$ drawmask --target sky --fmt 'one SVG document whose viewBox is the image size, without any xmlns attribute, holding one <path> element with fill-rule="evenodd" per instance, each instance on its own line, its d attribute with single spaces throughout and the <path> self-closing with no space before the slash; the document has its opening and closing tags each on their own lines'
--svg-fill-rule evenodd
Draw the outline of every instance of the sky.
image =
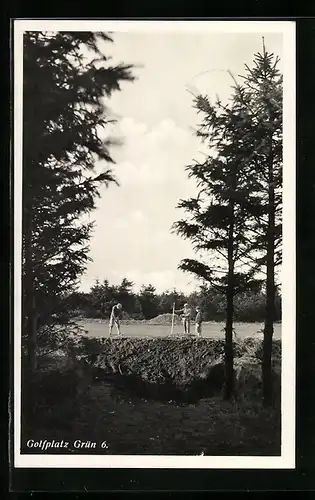
<svg viewBox="0 0 315 500">
<path fill-rule="evenodd" d="M 92 259 L 81 282 L 81 289 L 87 292 L 96 280 L 108 279 L 111 284 L 119 284 L 125 276 L 134 282 L 136 291 L 143 284 L 153 284 L 159 292 L 174 288 L 188 293 L 196 288 L 197 280 L 177 269 L 181 259 L 195 257 L 190 243 L 169 231 L 173 223 L 184 215 L 176 206 L 179 201 L 197 193 L 194 181 L 187 178 L 186 165 L 203 156 L 203 147 L 194 134 L 199 118 L 193 108 L 191 91 L 206 93 L 212 100 L 217 94 L 224 102 L 229 98 L 233 81 L 227 71 L 231 71 L 236 77 L 244 72 L 244 64 L 251 65 L 255 53 L 262 50 L 263 35 L 267 51 L 282 57 L 282 35 L 275 33 L 154 33 L 146 32 L 112 33 L 114 44 L 102 44 L 105 54 L 112 57 L 111 64 L 118 63 L 133 64 L 137 67 L 132 71 L 138 79 L 133 83 L 122 84 L 122 91 L 114 94 L 106 104 L 111 116 L 117 119 L 117 123 L 111 132 L 113 136 L 122 140 L 122 145 L 111 150 L 115 163 L 113 170 L 121 186 L 110 185 L 101 189 L 101 196 L 92 215 L 95 227 L 90 244 L 90 255 Z M 282 70 L 282 60 L 278 68 Z"/>
</svg>

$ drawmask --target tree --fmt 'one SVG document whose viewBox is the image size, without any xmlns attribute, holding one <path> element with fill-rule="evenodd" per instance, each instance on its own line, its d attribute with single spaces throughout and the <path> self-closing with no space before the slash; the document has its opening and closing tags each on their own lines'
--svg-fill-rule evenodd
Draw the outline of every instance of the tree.
<svg viewBox="0 0 315 500">
<path fill-rule="evenodd" d="M 116 295 L 117 301 L 118 301 L 122 303 L 124 310 L 128 315 L 132 315 L 135 305 L 135 296 L 133 292 L 134 283 L 126 278 L 123 278 L 120 284 L 117 289 L 117 297 Z"/>
<path fill-rule="evenodd" d="M 173 229 L 177 234 L 192 241 L 195 251 L 200 253 L 201 259 L 185 259 L 180 263 L 179 268 L 194 275 L 210 284 L 212 288 L 225 295 L 226 304 L 225 355 L 226 375 L 225 396 L 228 400 L 233 395 L 234 381 L 233 356 L 233 334 L 234 300 L 235 295 L 248 288 L 255 289 L 259 284 L 256 275 L 257 267 L 251 265 L 248 253 L 255 250 L 247 239 L 248 226 L 254 216 L 259 216 L 260 210 L 255 193 L 252 188 L 252 172 L 248 164 L 250 153 L 246 131 L 248 127 L 247 109 L 239 95 L 243 90 L 235 87 L 231 105 L 223 105 L 218 98 L 213 106 L 206 96 L 199 95 L 194 98 L 195 109 L 205 117 L 196 133 L 206 144 L 211 152 L 203 163 L 197 161 L 186 168 L 190 177 L 196 180 L 199 191 L 197 197 L 180 201 L 178 207 L 184 210 L 187 217 L 175 223 Z"/>
<path fill-rule="evenodd" d="M 258 293 L 261 287 L 257 277 L 266 269 L 266 301 L 263 362 L 262 366 L 264 403 L 269 406 L 272 401 L 272 375 L 271 364 L 273 323 L 277 316 L 275 306 L 278 301 L 275 279 L 276 268 L 281 264 L 282 220 L 282 76 L 277 68 L 279 59 L 266 52 L 263 42 L 263 53 L 255 55 L 252 69 L 245 65 L 246 72 L 241 86 L 234 78 L 234 92 L 231 106 L 223 106 L 219 99 L 213 107 L 205 96 L 198 96 L 195 100 L 196 108 L 206 116 L 197 134 L 216 150 L 203 164 L 197 162 L 188 168 L 190 177 L 196 178 L 198 186 L 202 188 L 197 198 L 183 201 L 179 204 L 192 218 L 177 222 L 174 229 L 183 236 L 192 240 L 197 251 L 211 250 L 211 265 L 197 260 L 184 260 L 180 266 L 183 270 L 194 273 L 207 281 L 218 290 L 225 288 L 227 307 L 226 336 L 226 359 L 228 378 L 232 384 L 232 359 L 231 326 L 233 314 L 233 295 L 246 290 L 247 284 L 255 287 Z M 219 258 L 215 269 L 214 255 L 222 255 L 223 248 L 228 267 L 224 275 L 219 276 L 222 271 L 222 259 Z M 237 261 L 241 267 L 241 272 L 236 269 Z"/>
<path fill-rule="evenodd" d="M 114 163 L 109 151 L 111 140 L 101 138 L 101 129 L 107 130 L 112 121 L 109 117 L 105 103 L 114 91 L 120 91 L 120 82 L 133 80 L 130 65 L 110 66 L 106 57 L 99 48 L 99 44 L 113 41 L 107 34 L 86 32 L 59 32 L 55 33 L 25 32 L 24 37 L 23 115 L 23 259 L 24 331 L 28 339 L 28 354 L 29 366 L 33 371 L 36 367 L 36 344 L 38 321 L 44 309 L 46 318 L 52 313 L 50 303 L 56 310 L 63 295 L 74 290 L 78 279 L 85 269 L 88 258 L 88 244 L 93 224 L 82 219 L 82 215 L 88 215 L 95 207 L 95 200 L 99 195 L 100 186 L 116 182 L 111 169 L 107 167 L 102 171 L 97 170 L 100 163 Z"/>
<path fill-rule="evenodd" d="M 267 52 L 263 40 L 263 52 L 256 54 L 253 67 L 246 66 L 246 74 L 244 78 L 244 85 L 248 107 L 250 111 L 252 146 L 253 153 L 251 161 L 256 173 L 256 182 L 262 214 L 256 218 L 253 230 L 253 245 L 263 254 L 255 261 L 261 266 L 266 266 L 266 310 L 264 336 L 263 362 L 262 366 L 264 402 L 267 407 L 272 403 L 272 369 L 271 365 L 272 353 L 273 324 L 276 318 L 276 305 L 277 295 L 275 279 L 276 269 L 282 262 L 282 86 L 283 78 L 278 68 L 279 58 Z"/>
<path fill-rule="evenodd" d="M 238 321 L 251 322 L 264 322 L 265 318 L 265 303 L 266 301 L 265 296 L 262 292 L 257 290 L 255 294 L 251 291 L 247 290 L 236 297 L 235 304 L 235 317 Z"/>
<path fill-rule="evenodd" d="M 173 304 L 175 303 L 176 304 L 176 308 L 182 308 L 185 302 L 187 302 L 187 298 L 183 293 L 178 291 L 174 288 L 173 290 L 167 290 L 160 295 L 159 300 L 159 313 L 162 314 L 168 314 L 172 312 Z"/>
<path fill-rule="evenodd" d="M 158 298 L 156 294 L 156 288 L 152 284 L 146 285 L 148 286 L 142 285 L 140 290 L 139 297 L 140 302 L 143 313 L 145 319 L 150 319 L 156 317 L 158 314 Z"/>
<path fill-rule="evenodd" d="M 215 289 L 205 282 L 200 285 L 199 292 L 199 304 L 203 312 L 204 312 L 205 320 L 223 320 L 225 317 L 225 297 L 223 293 Z"/>
<path fill-rule="evenodd" d="M 98 317 L 109 317 L 111 309 L 114 304 L 114 298 L 117 294 L 117 287 L 113 286 L 109 284 L 108 280 L 104 279 L 103 284 L 97 279 L 95 284 L 91 287 L 89 295 L 92 312 L 93 316 Z"/>
</svg>

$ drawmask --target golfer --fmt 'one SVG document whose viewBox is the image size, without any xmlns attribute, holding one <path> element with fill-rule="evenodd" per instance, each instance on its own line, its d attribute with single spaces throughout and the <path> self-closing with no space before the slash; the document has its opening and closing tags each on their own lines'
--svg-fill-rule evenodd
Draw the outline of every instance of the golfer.
<svg viewBox="0 0 315 500">
<path fill-rule="evenodd" d="M 196 311 L 195 326 L 195 332 L 197 336 L 201 336 L 202 332 L 202 315 L 200 307 L 196 307 Z"/>
<path fill-rule="evenodd" d="M 186 334 L 190 334 L 190 330 L 191 314 L 191 310 L 189 307 L 188 303 L 185 303 L 183 309 L 174 312 L 178 313 L 182 313 L 182 321 L 185 335 Z"/>
<path fill-rule="evenodd" d="M 118 335 L 121 335 L 120 326 L 120 320 L 122 308 L 122 306 L 119 302 L 118 304 L 114 305 L 111 311 L 111 313 L 109 323 L 109 333 L 110 337 L 112 333 L 112 329 L 114 325 L 116 326 Z"/>
</svg>

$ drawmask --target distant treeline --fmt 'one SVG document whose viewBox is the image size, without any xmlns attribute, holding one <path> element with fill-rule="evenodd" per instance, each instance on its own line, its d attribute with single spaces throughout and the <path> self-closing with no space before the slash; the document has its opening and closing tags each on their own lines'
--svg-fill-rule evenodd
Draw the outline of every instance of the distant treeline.
<svg viewBox="0 0 315 500">
<path fill-rule="evenodd" d="M 175 289 L 157 293 L 154 285 L 143 285 L 137 294 L 134 290 L 134 283 L 124 278 L 119 286 L 112 285 L 105 279 L 102 284 L 98 279 L 88 293 L 78 292 L 73 293 L 68 299 L 68 303 L 76 314 L 88 318 L 108 318 L 112 307 L 115 303 L 120 302 L 123 306 L 123 317 L 140 320 L 153 318 L 161 314 L 171 313 L 174 301 L 177 309 L 181 308 L 187 301 L 191 307 L 202 306 L 204 321 L 224 321 L 226 317 L 225 305 L 226 301 L 224 295 L 206 286 L 200 286 L 199 290 L 187 295 Z M 235 296 L 235 320 L 247 322 L 263 322 L 265 318 L 265 295 L 262 290 L 257 292 L 247 291 Z M 281 321 L 281 297 L 277 295 L 274 321 Z"/>
</svg>

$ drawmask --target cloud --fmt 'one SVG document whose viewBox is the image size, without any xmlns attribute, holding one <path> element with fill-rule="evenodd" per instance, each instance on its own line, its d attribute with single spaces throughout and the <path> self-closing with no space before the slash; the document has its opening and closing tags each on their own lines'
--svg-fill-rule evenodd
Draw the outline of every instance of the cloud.
<svg viewBox="0 0 315 500">
<path fill-rule="evenodd" d="M 136 209 L 138 210 L 133 211 L 130 216 L 132 221 L 136 223 L 143 223 L 147 222 L 148 219 L 142 210 Z"/>
<path fill-rule="evenodd" d="M 129 138 L 132 138 L 146 133 L 147 129 L 147 128 L 146 124 L 138 122 L 137 122 L 131 118 L 126 117 L 119 121 L 119 125 L 118 126 L 122 134 L 123 135 Z"/>
<path fill-rule="evenodd" d="M 101 280 L 105 277 L 117 284 L 124 276 L 132 276 L 137 286 L 150 281 L 159 288 L 177 286 L 183 289 L 191 288 L 191 278 L 177 270 L 180 259 L 193 256 L 190 242 L 170 233 L 171 224 L 182 217 L 182 212 L 175 208 L 179 200 L 194 196 L 196 189 L 195 182 L 187 177 L 185 167 L 195 159 L 205 159 L 200 152 L 204 149 L 191 130 L 200 120 L 192 104 L 192 97 L 187 91 L 187 87 L 195 87 L 201 92 L 206 92 L 212 100 L 217 93 L 224 101 L 231 93 L 231 78 L 225 70 L 229 69 L 236 75 L 244 73 L 244 63 L 251 65 L 253 54 L 261 49 L 261 33 L 249 34 L 234 33 L 181 35 L 175 32 L 169 35 L 132 33 L 115 33 L 115 43 L 109 48 L 105 43 L 104 52 L 112 54 L 114 62 L 141 63 L 142 67 L 134 71 L 140 79 L 123 85 L 123 91 L 115 93 L 106 104 L 111 115 L 119 120 L 108 128 L 108 134 L 123 141 L 122 146 L 111 148 L 111 154 L 115 161 L 114 170 L 121 187 L 112 185 L 107 189 L 103 188 L 95 211 L 92 216 L 96 223 L 91 245 L 90 255 L 93 259 L 82 282 L 84 288 L 89 287 L 98 276 Z M 282 50 L 282 36 L 277 34 L 267 34 L 265 40 L 268 50 L 280 55 Z"/>
<path fill-rule="evenodd" d="M 170 232 L 173 222 L 182 216 L 176 206 L 179 200 L 193 194 L 194 184 L 187 176 L 185 165 L 191 161 L 196 151 L 196 140 L 190 132 L 178 126 L 169 118 L 150 128 L 130 118 L 124 118 L 119 125 L 119 131 L 124 140 L 124 145 L 119 152 L 120 159 L 115 166 L 115 172 L 121 187 L 110 186 L 108 190 L 104 188 L 95 213 L 95 229 L 90 254 L 93 260 L 88 269 L 83 281 L 84 288 L 97 277 L 112 280 L 117 283 L 125 276 L 130 278 L 138 287 L 142 284 L 152 283 L 160 290 L 176 286 L 187 288 L 191 279 L 176 269 L 180 260 L 192 254 L 191 245 Z"/>
<path fill-rule="evenodd" d="M 159 294 L 167 290 L 171 290 L 175 288 L 178 291 L 193 291 L 199 283 L 192 277 L 188 277 L 176 270 L 175 271 L 167 269 L 163 271 L 150 272 L 146 273 L 139 269 L 132 269 L 128 271 L 122 276 L 120 269 L 112 269 L 107 272 L 107 274 L 97 272 L 91 273 L 85 279 L 82 284 L 82 290 L 88 292 L 92 285 L 94 285 L 97 278 L 101 280 L 108 279 L 111 284 L 117 285 L 122 281 L 122 277 L 125 277 L 134 283 L 134 291 L 139 292 L 142 285 L 153 285 Z"/>
<path fill-rule="evenodd" d="M 169 287 L 171 283 L 176 283 L 175 275 L 176 273 L 174 271 L 168 270 L 157 272 L 142 273 L 140 270 L 132 270 L 127 273 L 128 280 L 129 279 L 137 284 L 141 283 L 145 285 L 152 284 L 159 290 L 165 290 Z"/>
<path fill-rule="evenodd" d="M 123 118 L 119 124 L 115 132 L 118 137 L 124 141 L 121 150 L 117 150 L 117 157 L 122 157 L 127 159 L 122 161 L 118 160 L 116 169 L 118 178 L 121 185 L 132 184 L 160 185 L 173 183 L 177 181 L 184 182 L 188 179 L 184 169 L 186 164 L 190 162 L 198 149 L 199 141 L 193 135 L 191 131 L 180 127 L 173 121 L 169 119 L 164 120 L 150 129 L 143 124 L 137 122 L 130 118 Z"/>
</svg>

